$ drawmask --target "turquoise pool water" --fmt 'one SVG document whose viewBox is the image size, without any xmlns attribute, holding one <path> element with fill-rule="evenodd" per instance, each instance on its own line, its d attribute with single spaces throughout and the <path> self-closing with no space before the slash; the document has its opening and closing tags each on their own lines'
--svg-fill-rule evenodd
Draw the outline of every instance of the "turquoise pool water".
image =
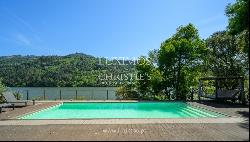
<svg viewBox="0 0 250 142">
<path fill-rule="evenodd" d="M 59 105 L 48 108 L 34 113 L 22 117 L 19 119 L 82 119 L 105 118 L 203 118 L 220 117 L 224 115 L 218 113 L 199 108 L 197 108 L 182 102 L 159 102 L 153 103 L 155 102 L 146 103 L 142 102 L 136 103 L 122 103 L 117 103 L 63 103 Z"/>
</svg>

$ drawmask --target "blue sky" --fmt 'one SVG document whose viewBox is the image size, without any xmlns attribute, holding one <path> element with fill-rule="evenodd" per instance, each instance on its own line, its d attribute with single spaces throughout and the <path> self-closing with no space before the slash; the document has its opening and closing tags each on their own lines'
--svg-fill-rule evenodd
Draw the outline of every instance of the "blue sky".
<svg viewBox="0 0 250 142">
<path fill-rule="evenodd" d="M 219 30 L 224 30 L 227 25 L 227 18 L 224 14 L 225 8 L 228 3 L 233 3 L 235 0 L 0 0 L 0 56 L 13 55 L 65 55 L 78 52 L 84 53 L 96 56 L 109 57 L 137 57 L 141 55 L 147 55 L 148 51 L 154 49 L 158 49 L 162 41 L 174 34 L 177 27 L 181 25 L 185 25 L 191 22 L 198 28 L 201 38 L 206 38 L 213 33 Z"/>
</svg>

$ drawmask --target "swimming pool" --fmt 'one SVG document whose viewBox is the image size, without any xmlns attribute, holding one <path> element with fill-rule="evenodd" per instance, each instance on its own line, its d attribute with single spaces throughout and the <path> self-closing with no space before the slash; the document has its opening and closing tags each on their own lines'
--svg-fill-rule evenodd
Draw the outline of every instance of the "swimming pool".
<svg viewBox="0 0 250 142">
<path fill-rule="evenodd" d="M 223 117 L 224 115 L 219 113 L 200 108 L 192 106 L 186 103 L 182 102 L 139 102 L 127 103 L 129 102 L 124 103 L 118 102 L 120 103 L 105 103 L 62 103 L 58 105 L 33 113 L 21 117 L 18 119 L 88 119 L 111 118 L 206 118 Z"/>
</svg>

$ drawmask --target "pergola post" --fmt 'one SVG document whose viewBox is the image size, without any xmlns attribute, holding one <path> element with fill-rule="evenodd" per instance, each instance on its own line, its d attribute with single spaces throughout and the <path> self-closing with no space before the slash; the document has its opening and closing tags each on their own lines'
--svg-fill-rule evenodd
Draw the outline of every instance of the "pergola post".
<svg viewBox="0 0 250 142">
<path fill-rule="evenodd" d="M 218 85 L 219 82 L 217 78 L 215 80 L 215 97 L 217 100 L 218 96 L 218 91 L 219 83 Z"/>
<path fill-rule="evenodd" d="M 200 78 L 199 82 L 198 95 L 198 99 L 201 100 L 201 96 L 203 96 L 202 93 L 202 88 L 203 84 L 202 86 L 202 80 Z"/>
<path fill-rule="evenodd" d="M 238 79 L 239 83 L 240 91 L 241 103 L 244 104 L 245 104 L 245 100 L 244 87 L 244 79 L 243 78 L 240 78 Z"/>
</svg>

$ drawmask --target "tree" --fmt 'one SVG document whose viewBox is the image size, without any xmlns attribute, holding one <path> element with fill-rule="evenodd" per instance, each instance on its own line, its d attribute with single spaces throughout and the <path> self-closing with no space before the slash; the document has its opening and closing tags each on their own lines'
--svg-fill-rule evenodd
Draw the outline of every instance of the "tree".
<svg viewBox="0 0 250 142">
<path fill-rule="evenodd" d="M 239 47 L 241 49 L 246 53 L 248 54 L 248 57 L 246 58 L 249 58 L 249 18 L 249 0 L 237 0 L 236 3 L 232 4 L 229 4 L 226 8 L 226 15 L 228 16 L 229 20 L 228 30 L 231 35 L 236 36 Z M 247 63 L 248 65 L 248 62 Z"/>
<path fill-rule="evenodd" d="M 244 54 L 241 53 L 240 50 L 237 45 L 236 38 L 237 37 L 230 35 L 227 31 L 223 31 L 221 32 L 217 32 L 215 33 L 206 40 L 206 45 L 209 51 L 208 58 L 208 69 L 212 71 L 212 75 L 220 77 L 240 76 L 244 76 L 245 74 L 245 62 L 246 62 Z M 237 80 L 232 80 L 230 81 L 224 81 L 220 83 L 220 87 L 223 87 L 229 89 L 234 89 L 238 83 Z"/>
<path fill-rule="evenodd" d="M 137 79 L 136 83 L 137 89 L 144 99 L 145 96 L 146 98 L 146 96 L 150 91 L 151 84 L 150 83 L 150 75 L 153 68 L 153 66 L 151 62 L 144 56 L 143 56 L 141 57 L 140 57 L 136 66 L 137 72 Z"/>
<path fill-rule="evenodd" d="M 208 62 L 209 68 L 213 73 L 214 76 L 243 76 L 244 74 L 244 60 L 243 55 L 239 52 L 239 48 L 237 48 L 236 41 L 235 37 L 232 36 L 225 31 L 221 31 L 223 32 L 217 32 L 215 33 L 206 40 L 206 45 L 209 50 L 208 58 Z"/>
<path fill-rule="evenodd" d="M 240 34 L 242 32 L 249 29 L 249 0 L 236 0 L 236 3 L 232 4 L 228 4 L 226 8 L 226 14 L 229 18 L 229 23 L 228 28 L 230 33 L 234 35 Z"/>
<path fill-rule="evenodd" d="M 197 73 L 192 70 L 196 70 L 199 65 L 203 63 L 202 56 L 205 51 L 205 46 L 203 41 L 199 38 L 198 31 L 191 23 L 186 26 L 180 26 L 172 37 L 168 39 L 164 42 L 161 45 L 159 53 L 159 69 L 163 72 L 164 80 L 165 91 L 169 98 L 173 93 L 177 99 L 186 99 L 186 94 L 188 93 L 189 89 L 192 85 L 188 80 L 192 76 Z"/>
<path fill-rule="evenodd" d="M 151 62 L 154 67 L 158 67 L 158 58 L 159 54 L 158 56 L 159 50 L 157 49 L 153 49 L 155 50 L 150 50 L 148 54 L 148 60 Z"/>
<path fill-rule="evenodd" d="M 171 43 L 170 39 L 169 39 L 162 43 L 159 52 L 158 60 L 159 62 L 159 70 L 162 72 L 163 76 L 163 80 L 162 82 L 163 88 L 165 92 L 167 99 L 170 99 L 170 95 L 173 93 L 173 89 L 175 85 L 175 68 L 174 63 L 175 65 L 175 60 L 176 54 L 174 46 Z"/>
<path fill-rule="evenodd" d="M 132 82 L 127 82 L 125 83 L 116 90 L 116 96 L 120 99 L 126 100 L 133 99 L 138 99 L 139 97 L 139 95 L 135 89 L 135 84 Z"/>
<path fill-rule="evenodd" d="M 150 75 L 150 84 L 151 92 L 153 96 L 153 100 L 154 99 L 159 95 L 162 95 L 160 94 L 163 89 L 162 84 L 163 76 L 159 69 L 157 68 L 153 68 Z"/>
</svg>

